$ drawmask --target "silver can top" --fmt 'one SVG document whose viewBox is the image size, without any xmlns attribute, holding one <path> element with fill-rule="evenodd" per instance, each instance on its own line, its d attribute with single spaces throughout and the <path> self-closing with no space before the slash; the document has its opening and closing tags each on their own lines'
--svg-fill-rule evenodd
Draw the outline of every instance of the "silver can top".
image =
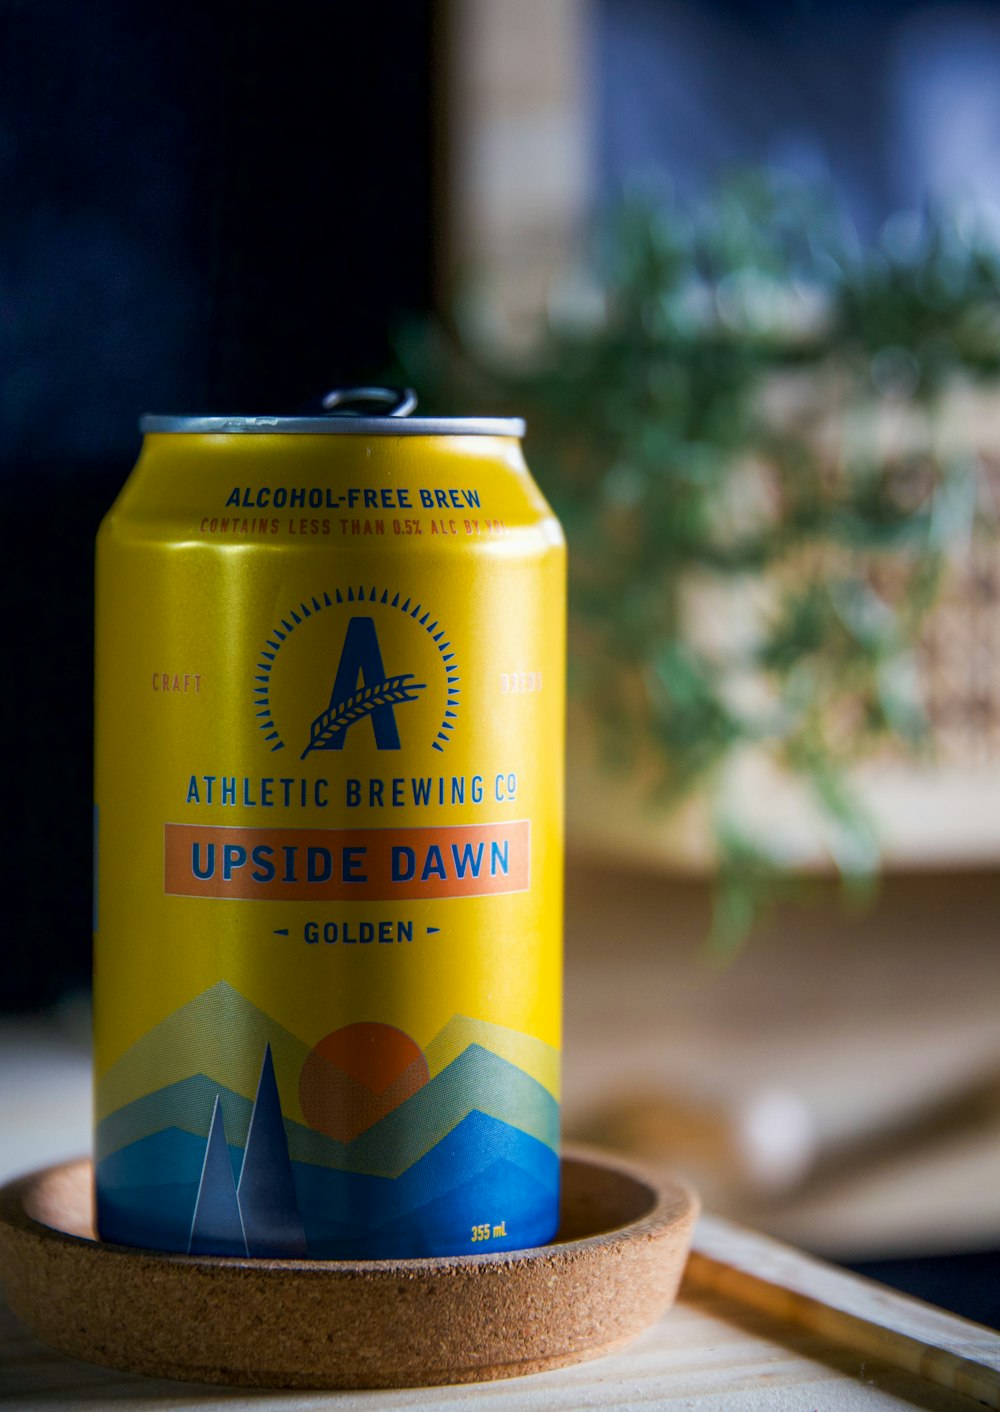
<svg viewBox="0 0 1000 1412">
<path fill-rule="evenodd" d="M 381 387 L 357 387 L 332 390 L 321 399 L 322 410 L 316 414 L 263 416 L 231 415 L 143 415 L 138 424 L 142 433 L 233 434 L 303 434 L 387 436 L 479 435 L 522 438 L 526 423 L 520 418 L 472 417 L 414 417 L 410 415 L 417 405 L 417 396 L 412 390 Z"/>
</svg>

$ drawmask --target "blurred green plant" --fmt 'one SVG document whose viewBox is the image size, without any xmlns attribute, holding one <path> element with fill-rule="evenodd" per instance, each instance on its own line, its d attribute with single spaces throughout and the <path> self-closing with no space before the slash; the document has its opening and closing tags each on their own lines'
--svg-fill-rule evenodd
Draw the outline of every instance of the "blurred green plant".
<svg viewBox="0 0 1000 1412">
<path fill-rule="evenodd" d="M 972 532 L 980 467 L 971 449 L 942 444 L 936 413 L 957 383 L 996 378 L 1000 368 L 1000 259 L 992 239 L 967 216 L 901 215 L 888 220 L 876 245 L 864 250 L 830 201 L 772 173 L 749 173 L 729 180 L 701 204 L 633 197 L 598 225 L 588 261 L 555 293 L 545 338 L 529 357 L 497 357 L 458 313 L 451 331 L 411 331 L 400 347 L 407 374 L 441 406 L 518 412 L 528 418 L 528 462 L 565 526 L 570 548 L 570 689 L 600 733 L 608 762 L 641 770 L 658 802 L 668 806 L 698 790 L 709 800 L 718 868 L 713 945 L 724 954 L 742 942 L 765 906 L 790 886 L 785 857 L 732 807 L 726 767 L 744 748 L 762 752 L 808 790 L 824 823 L 829 852 L 846 881 L 862 884 L 878 870 L 878 839 L 850 784 L 849 767 L 881 748 L 921 751 L 929 740 L 915 656 L 922 621 L 935 598 L 945 554 Z M 894 417 L 910 431 L 886 438 L 882 423 Z"/>
</svg>

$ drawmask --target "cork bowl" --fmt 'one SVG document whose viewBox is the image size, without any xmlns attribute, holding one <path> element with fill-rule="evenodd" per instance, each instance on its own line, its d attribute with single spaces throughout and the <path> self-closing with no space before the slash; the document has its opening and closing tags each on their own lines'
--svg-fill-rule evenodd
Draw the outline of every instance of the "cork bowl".
<svg viewBox="0 0 1000 1412">
<path fill-rule="evenodd" d="M 618 1347 L 658 1317 L 675 1300 L 698 1204 L 687 1188 L 659 1181 L 605 1153 L 571 1149 L 562 1157 L 563 1196 L 560 1234 L 550 1246 L 500 1254 L 371 1262 L 268 1260 L 173 1255 L 101 1243 L 92 1235 L 92 1163 L 81 1160 L 45 1169 L 0 1190 L 0 1277 L 12 1310 L 45 1342 L 84 1360 L 155 1376 L 247 1386 L 298 1388 L 368 1388 L 474 1382 L 526 1374 L 596 1357 Z"/>
</svg>

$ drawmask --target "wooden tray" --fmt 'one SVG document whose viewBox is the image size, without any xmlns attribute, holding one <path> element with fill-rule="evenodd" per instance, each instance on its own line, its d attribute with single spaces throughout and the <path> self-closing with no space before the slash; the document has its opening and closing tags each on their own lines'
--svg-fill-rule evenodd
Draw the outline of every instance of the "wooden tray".
<svg viewBox="0 0 1000 1412">
<path fill-rule="evenodd" d="M 10 1307 L 44 1342 L 89 1361 L 155 1376 L 260 1387 L 373 1388 L 487 1381 L 583 1361 L 618 1347 L 655 1320 L 675 1300 L 698 1206 L 691 1192 L 676 1183 L 657 1181 L 631 1165 L 583 1150 L 564 1155 L 562 1224 L 558 1241 L 546 1247 L 498 1255 L 369 1262 L 248 1260 L 163 1254 L 97 1242 L 92 1227 L 92 1166 L 86 1159 L 56 1166 L 14 1182 L 0 1191 L 0 1274 Z"/>
</svg>

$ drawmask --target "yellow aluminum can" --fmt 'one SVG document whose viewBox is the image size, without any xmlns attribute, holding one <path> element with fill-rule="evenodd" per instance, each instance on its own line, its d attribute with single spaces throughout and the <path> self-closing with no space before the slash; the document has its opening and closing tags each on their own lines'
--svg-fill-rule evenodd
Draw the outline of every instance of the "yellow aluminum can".
<svg viewBox="0 0 1000 1412">
<path fill-rule="evenodd" d="M 333 414 L 315 418 L 144 418 L 140 460 L 99 531 L 97 554 L 95 1004 L 97 1214 L 102 1238 L 164 1250 L 257 1256 L 390 1258 L 523 1248 L 550 1240 L 557 1226 L 564 730 L 565 555 L 562 531 L 523 463 L 520 422 Z"/>
</svg>

